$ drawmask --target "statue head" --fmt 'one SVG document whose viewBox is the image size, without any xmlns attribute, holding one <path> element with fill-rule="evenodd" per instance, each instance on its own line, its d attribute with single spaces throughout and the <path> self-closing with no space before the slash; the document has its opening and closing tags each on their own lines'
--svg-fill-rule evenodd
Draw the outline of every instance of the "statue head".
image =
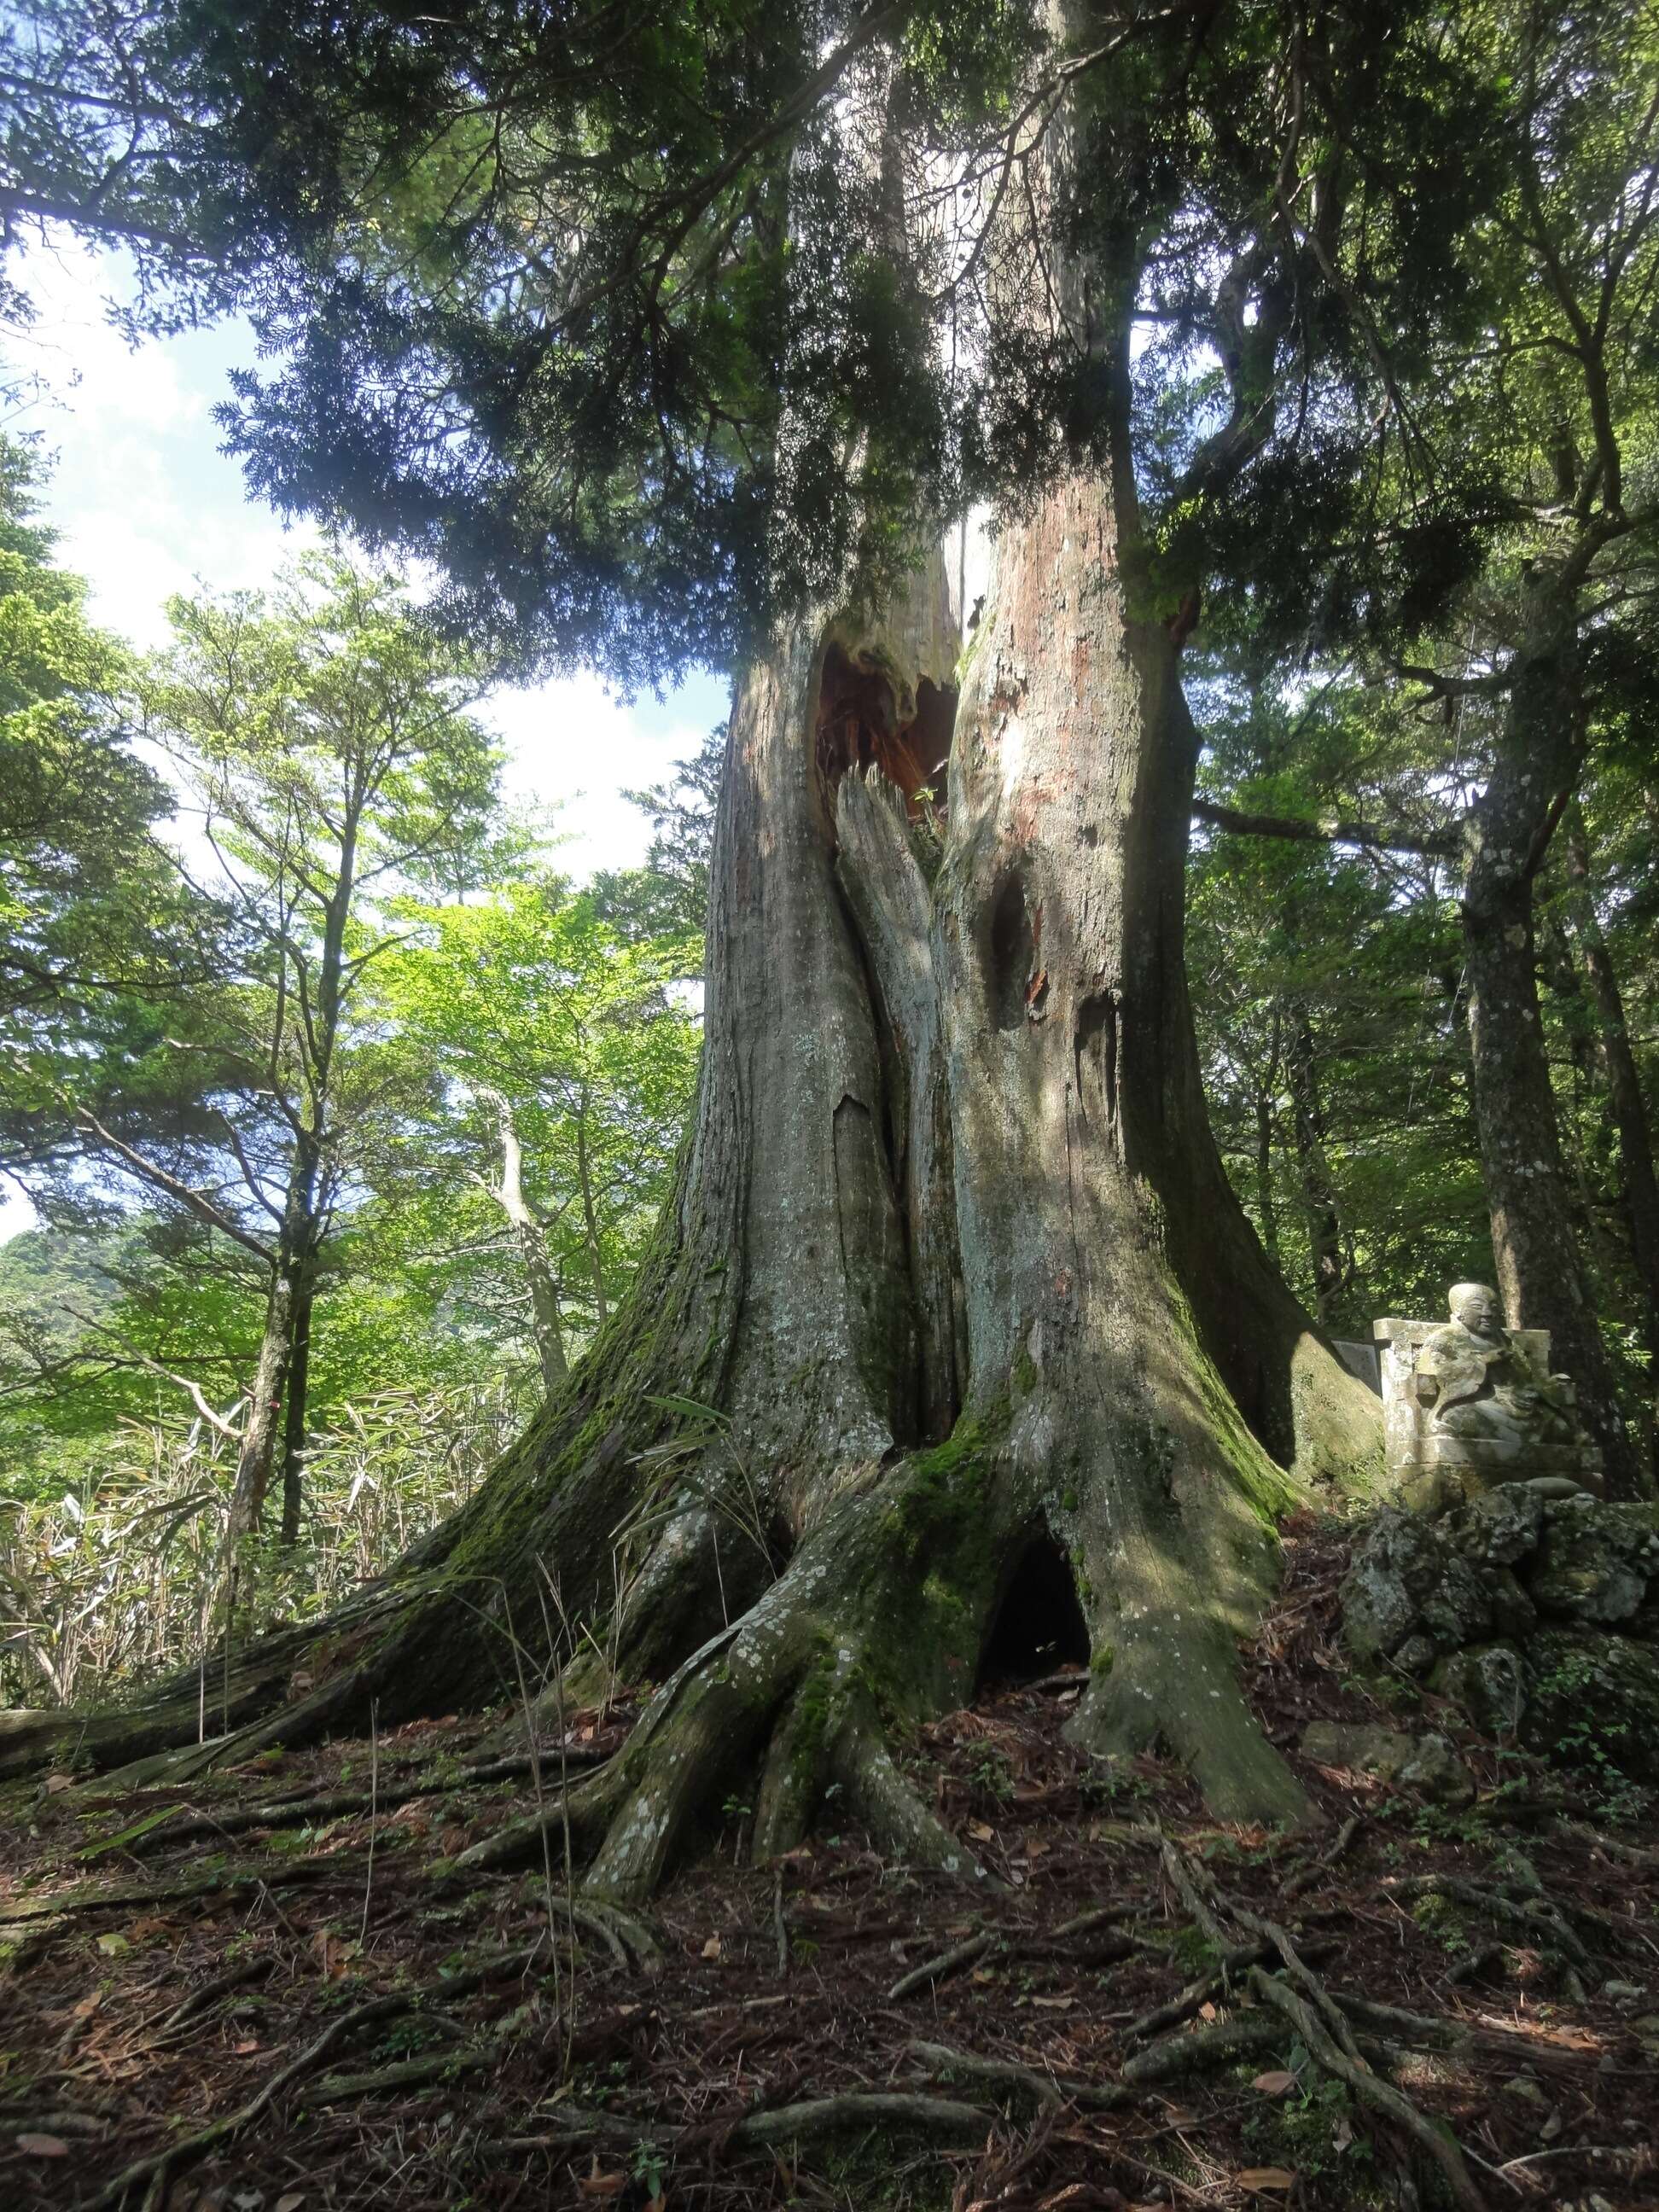
<svg viewBox="0 0 1659 2212">
<path fill-rule="evenodd" d="M 1495 1290 L 1477 1283 L 1461 1283 L 1452 1286 L 1448 1296 L 1451 1317 L 1475 1334 L 1493 1339 L 1504 1334 L 1503 1308 Z"/>
</svg>

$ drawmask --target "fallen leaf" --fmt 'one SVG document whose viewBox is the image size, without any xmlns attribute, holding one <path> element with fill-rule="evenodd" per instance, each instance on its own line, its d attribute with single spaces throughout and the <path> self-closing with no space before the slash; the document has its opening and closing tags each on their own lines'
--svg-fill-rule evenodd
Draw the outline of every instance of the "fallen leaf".
<svg viewBox="0 0 1659 2212">
<path fill-rule="evenodd" d="M 1213 2003 L 1207 2002 L 1199 2008 L 1198 2016 L 1202 2021 L 1213 2022 L 1218 2016 L 1217 2008 Z"/>
<path fill-rule="evenodd" d="M 1076 2001 L 1073 1998 L 1036 1996 L 1030 2001 L 1034 2008 L 1053 2010 L 1072 2009 Z"/>
<path fill-rule="evenodd" d="M 1291 2072 L 1281 2069 L 1263 2072 L 1253 2079 L 1251 2087 L 1267 2096 L 1281 2099 L 1297 2087 L 1297 2076 Z"/>
<path fill-rule="evenodd" d="M 1355 2140 L 1353 2128 L 1345 2115 L 1339 2119 L 1333 2131 L 1332 2141 L 1333 2148 L 1340 2154 L 1350 2148 Z"/>
<path fill-rule="evenodd" d="M 283 2195 L 277 2199 L 273 2212 L 299 2212 L 305 2201 L 302 2192 L 294 2191 Z"/>
<path fill-rule="evenodd" d="M 620 2196 L 627 2186 L 628 2176 L 622 2171 L 608 2174 L 600 2172 L 596 2159 L 589 2176 L 577 2179 L 578 2191 L 586 2198 L 603 2200 Z"/>
<path fill-rule="evenodd" d="M 1233 2177 L 1241 2187 L 1256 2193 L 1287 2193 L 1294 2187 L 1297 2177 L 1294 2172 L 1280 2166 L 1266 2166 L 1243 2170 Z"/>
<path fill-rule="evenodd" d="M 37 2158 L 54 2159 L 67 2156 L 69 2145 L 62 2139 L 50 2134 L 19 2133 L 15 2139 L 18 2148 L 27 2155 Z"/>
<path fill-rule="evenodd" d="M 722 1954 L 722 1942 L 720 1936 L 714 1934 L 708 1939 L 702 1948 L 701 1956 L 706 1960 L 719 1960 Z"/>
</svg>

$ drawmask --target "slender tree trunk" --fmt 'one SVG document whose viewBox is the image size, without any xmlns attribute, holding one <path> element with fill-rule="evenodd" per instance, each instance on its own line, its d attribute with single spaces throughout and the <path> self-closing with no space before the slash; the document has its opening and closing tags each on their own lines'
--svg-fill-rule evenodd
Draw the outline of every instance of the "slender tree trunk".
<svg viewBox="0 0 1659 2212">
<path fill-rule="evenodd" d="M 1305 1007 L 1294 1008 L 1285 1065 L 1291 1096 L 1300 1187 L 1308 1231 L 1316 1314 L 1322 1323 L 1328 1320 L 1331 1306 L 1344 1287 L 1340 1221 L 1326 1151 L 1326 1127 L 1319 1087 L 1314 1031 Z"/>
<path fill-rule="evenodd" d="M 1582 764 L 1583 715 L 1575 605 L 1547 577 L 1532 586 L 1525 629 L 1497 760 L 1466 824 L 1467 868 L 1462 914 L 1468 975 L 1472 1089 L 1489 1203 L 1498 1284 L 1511 1327 L 1549 1330 L 1553 1362 L 1575 1379 L 1584 1422 L 1603 1452 L 1609 1494 L 1633 1495 L 1636 1469 L 1574 1229 L 1537 994 L 1533 890 L 1536 872 Z"/>
<path fill-rule="evenodd" d="M 262 1520 L 282 1428 L 283 1408 L 294 1362 L 296 1336 L 303 1316 L 308 1346 L 310 1301 L 308 1285 L 316 1237 L 316 1189 L 320 1164 L 320 1144 L 309 1128 L 295 1139 L 258 1358 L 241 1438 L 222 1553 L 226 1576 Z M 297 1486 L 294 1509 L 297 1522 Z"/>
<path fill-rule="evenodd" d="M 1279 1246 L 1272 1158 L 1273 1103 L 1272 1091 L 1264 1085 L 1257 1089 L 1255 1099 L 1255 1144 L 1254 1164 L 1257 1208 L 1264 1250 L 1276 1267 L 1279 1262 Z"/>
<path fill-rule="evenodd" d="M 327 906 L 311 1007 L 304 1034 L 306 1100 L 297 1123 L 277 1240 L 276 1259 L 248 1419 L 243 1434 L 222 1550 L 226 1575 L 261 1522 L 275 1462 L 281 1409 L 295 1358 L 295 1338 L 303 1320 L 306 1349 L 298 1421 L 303 1430 L 305 1382 L 308 1379 L 312 1277 L 321 1238 L 319 1193 L 322 1174 L 333 1060 L 342 1011 L 345 938 L 354 892 L 358 819 L 365 794 L 356 788 L 348 793 L 335 883 Z M 291 1516 L 297 1533 L 299 1468 L 295 1462 L 291 1508 L 285 1473 L 284 1531 Z"/>
<path fill-rule="evenodd" d="M 605 1289 L 602 1251 L 586 1134 L 586 1097 L 576 1123 L 576 1146 L 579 1184 L 583 1212 L 584 1230 L 594 1304 L 596 1326 L 602 1328 L 608 1318 L 609 1310 Z"/>
<path fill-rule="evenodd" d="M 511 1106 L 503 1094 L 480 1087 L 480 1094 L 495 1108 L 501 1152 L 501 1177 L 491 1191 L 508 1220 L 517 1243 L 531 1298 L 533 1334 L 544 1392 L 550 1396 L 562 1385 L 568 1371 L 558 1291 L 549 1257 L 544 1225 L 528 1201 L 523 1188 L 522 1146 Z"/>
<path fill-rule="evenodd" d="M 1599 1024 L 1599 1038 L 1619 1144 L 1623 1204 L 1630 1246 L 1643 1300 L 1643 1338 L 1649 1356 L 1650 1383 L 1659 1390 L 1659 1176 L 1656 1172 L 1651 1122 L 1628 1029 L 1620 985 L 1595 909 L 1588 833 L 1576 801 L 1567 814 L 1567 867 L 1573 928 Z"/>
<path fill-rule="evenodd" d="M 288 1372 L 283 1419 L 282 1544 L 291 1549 L 300 1540 L 307 1422 L 311 1327 L 315 1290 L 307 1277 L 295 1303 L 292 1352 Z"/>
</svg>

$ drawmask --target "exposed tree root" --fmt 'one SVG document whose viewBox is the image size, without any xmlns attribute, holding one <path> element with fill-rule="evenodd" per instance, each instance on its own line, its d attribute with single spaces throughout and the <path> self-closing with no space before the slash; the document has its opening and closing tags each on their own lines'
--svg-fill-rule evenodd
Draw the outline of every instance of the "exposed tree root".
<svg viewBox="0 0 1659 2212">
<path fill-rule="evenodd" d="M 781 2148 L 848 2134 L 876 2131 L 918 2134 L 963 2151 L 978 2148 L 998 2122 L 994 2111 L 909 2092 L 852 2092 L 752 2112 L 720 2131 L 720 2142 L 726 2150 Z M 500 2148 L 513 2154 L 538 2150 L 554 2152 L 586 2142 L 605 2142 L 628 2150 L 643 2144 L 664 2150 L 689 2147 L 689 2139 L 650 2121 L 562 2104 L 544 2115 L 541 2132 L 503 2138 Z"/>
<path fill-rule="evenodd" d="M 1122 2067 L 1122 2080 L 1140 2087 L 1171 2082 L 1248 2057 L 1261 2056 L 1282 2047 L 1284 2038 L 1281 2024 L 1267 2014 L 1239 2011 L 1200 2029 L 1164 2039 L 1133 2056 Z"/>
<path fill-rule="evenodd" d="M 1492 1887 L 1454 1875 L 1432 1874 L 1387 1881 L 1384 1893 L 1398 1899 L 1439 1895 L 1503 1926 L 1514 1928 L 1526 1942 L 1556 1953 L 1580 1972 L 1594 1972 L 1594 1960 L 1566 1917 L 1569 1910 L 1588 1919 L 1624 1948 L 1628 1939 L 1607 1916 L 1589 1914 L 1585 1908 L 1564 1908 L 1541 1895 L 1516 1899 Z"/>
<path fill-rule="evenodd" d="M 1226 1994 L 1236 1977 L 1271 1954 L 1270 1947 L 1258 1941 L 1230 1949 L 1214 1972 L 1190 1982 L 1175 1997 L 1130 2022 L 1124 2031 L 1126 2041 L 1144 2042 L 1197 2014 L 1206 2002 Z M 1304 1959 L 1313 1962 L 1328 1954 L 1336 1947 L 1328 1941 L 1302 1945 Z"/>
<path fill-rule="evenodd" d="M 80 1855 L 87 1862 L 117 1849 L 137 1856 L 204 1836 L 228 1836 L 328 1820 L 374 1809 L 388 1810 L 407 1802 L 530 1775 L 538 1762 L 527 1754 L 517 1754 L 447 1772 L 379 1786 L 374 1793 L 365 1790 L 316 1793 L 248 1806 L 228 1806 L 211 1814 L 196 1814 L 187 1806 L 167 1808 L 86 1848 Z M 586 1769 L 601 1763 L 606 1754 L 566 1747 L 556 1755 L 567 1765 Z M 551 1761 L 544 1754 L 538 1764 L 544 1769 Z"/>
<path fill-rule="evenodd" d="M 1080 1746 L 1109 1754 L 1130 1755 L 1166 1748 L 1192 1774 L 1213 1815 L 1221 1822 L 1257 1823 L 1295 1830 L 1317 1826 L 1319 1811 L 1261 1729 L 1243 1694 L 1231 1640 L 1220 1623 L 1203 1617 L 1200 1601 L 1193 1618 L 1174 1606 L 1151 1619 L 1126 1621 L 1108 1674 L 1094 1677 L 1065 1732 Z"/>
<path fill-rule="evenodd" d="M 1362 1824 L 1363 1815 L 1357 1813 L 1346 1817 L 1329 1845 L 1310 1864 L 1288 1876 L 1280 1889 L 1281 1899 L 1288 1901 L 1314 1882 L 1341 1857 L 1352 1844 Z"/>
<path fill-rule="evenodd" d="M 1271 1942 L 1280 1956 L 1285 1979 L 1258 1965 L 1249 1969 L 1249 1984 L 1262 2002 L 1283 2015 L 1295 2027 L 1313 2059 L 1328 2075 L 1344 2082 L 1362 2102 L 1407 2133 L 1438 2168 L 1455 2202 L 1468 2212 L 1485 2212 L 1485 2199 L 1472 2179 L 1456 2140 L 1427 2120 L 1404 2094 L 1376 2074 L 1361 2053 L 1344 2014 L 1299 1954 L 1285 1930 L 1233 1900 L 1224 1899 L 1209 1877 L 1167 1839 L 1163 1852 L 1165 1868 L 1190 1912 L 1212 1941 L 1225 1948 L 1229 1938 L 1218 1914 L 1223 1912 L 1252 1934 Z"/>
<path fill-rule="evenodd" d="M 999 1946 L 1000 1939 L 992 1931 L 968 1940 L 908 1972 L 895 1983 L 887 1993 L 889 2001 L 896 2002 L 924 1985 L 933 1986 L 963 1967 L 977 1962 Z"/>
<path fill-rule="evenodd" d="M 1137 2092 L 1121 2085 L 1100 2086 L 1066 2077 L 1054 2077 L 1009 2060 L 974 2053 L 917 2039 L 906 2045 L 906 2055 L 927 2069 L 930 2079 L 948 2081 L 958 2079 L 983 2082 L 1008 2096 L 1028 2098 L 1040 2110 L 1054 2111 L 1067 2104 L 1094 2111 L 1117 2111 L 1137 2101 Z"/>
<path fill-rule="evenodd" d="M 146 2206 L 159 2206 L 173 2178 L 256 2122 L 289 2085 L 310 2074 L 325 2055 L 360 2029 L 422 2008 L 438 1997 L 447 2005 L 491 1981 L 525 1972 L 552 1957 L 544 1934 L 529 1946 L 491 1954 L 428 1986 L 387 1993 L 363 2002 L 340 2014 L 243 2104 L 200 2130 L 137 2160 L 118 2172 L 93 2201 L 88 2212 L 116 2212 L 142 2186 Z M 332 2077 L 335 2096 L 366 2094 L 384 2081 L 387 2069 L 371 2075 Z M 470 2054 L 496 2056 L 507 2039 L 505 2034 L 462 2052 L 444 2054 L 445 2061 L 463 2069 Z"/>
</svg>

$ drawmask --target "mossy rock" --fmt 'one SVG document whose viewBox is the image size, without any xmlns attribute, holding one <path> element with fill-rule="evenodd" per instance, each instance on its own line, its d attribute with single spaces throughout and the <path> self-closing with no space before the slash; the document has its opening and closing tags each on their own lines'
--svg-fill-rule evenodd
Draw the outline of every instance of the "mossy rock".
<svg viewBox="0 0 1659 2212">
<path fill-rule="evenodd" d="M 1659 1577 L 1659 1506 L 1634 1504 L 1608 1504 L 1574 1500 L 1549 1507 L 1538 1550 L 1526 1578 L 1529 1594 L 1541 1613 L 1571 1620 L 1611 1626 L 1632 1620 L 1642 1607 L 1650 1584 Z"/>
<path fill-rule="evenodd" d="M 1407 1513 L 1385 1510 L 1355 1543 L 1351 1568 L 1341 1589 L 1343 1632 L 1351 1649 L 1361 1661 L 1389 1656 L 1412 1637 L 1425 1634 L 1443 1652 L 1487 1637 L 1492 1628 L 1492 1603 L 1475 1568 L 1459 1553 L 1445 1525 Z"/>
</svg>

